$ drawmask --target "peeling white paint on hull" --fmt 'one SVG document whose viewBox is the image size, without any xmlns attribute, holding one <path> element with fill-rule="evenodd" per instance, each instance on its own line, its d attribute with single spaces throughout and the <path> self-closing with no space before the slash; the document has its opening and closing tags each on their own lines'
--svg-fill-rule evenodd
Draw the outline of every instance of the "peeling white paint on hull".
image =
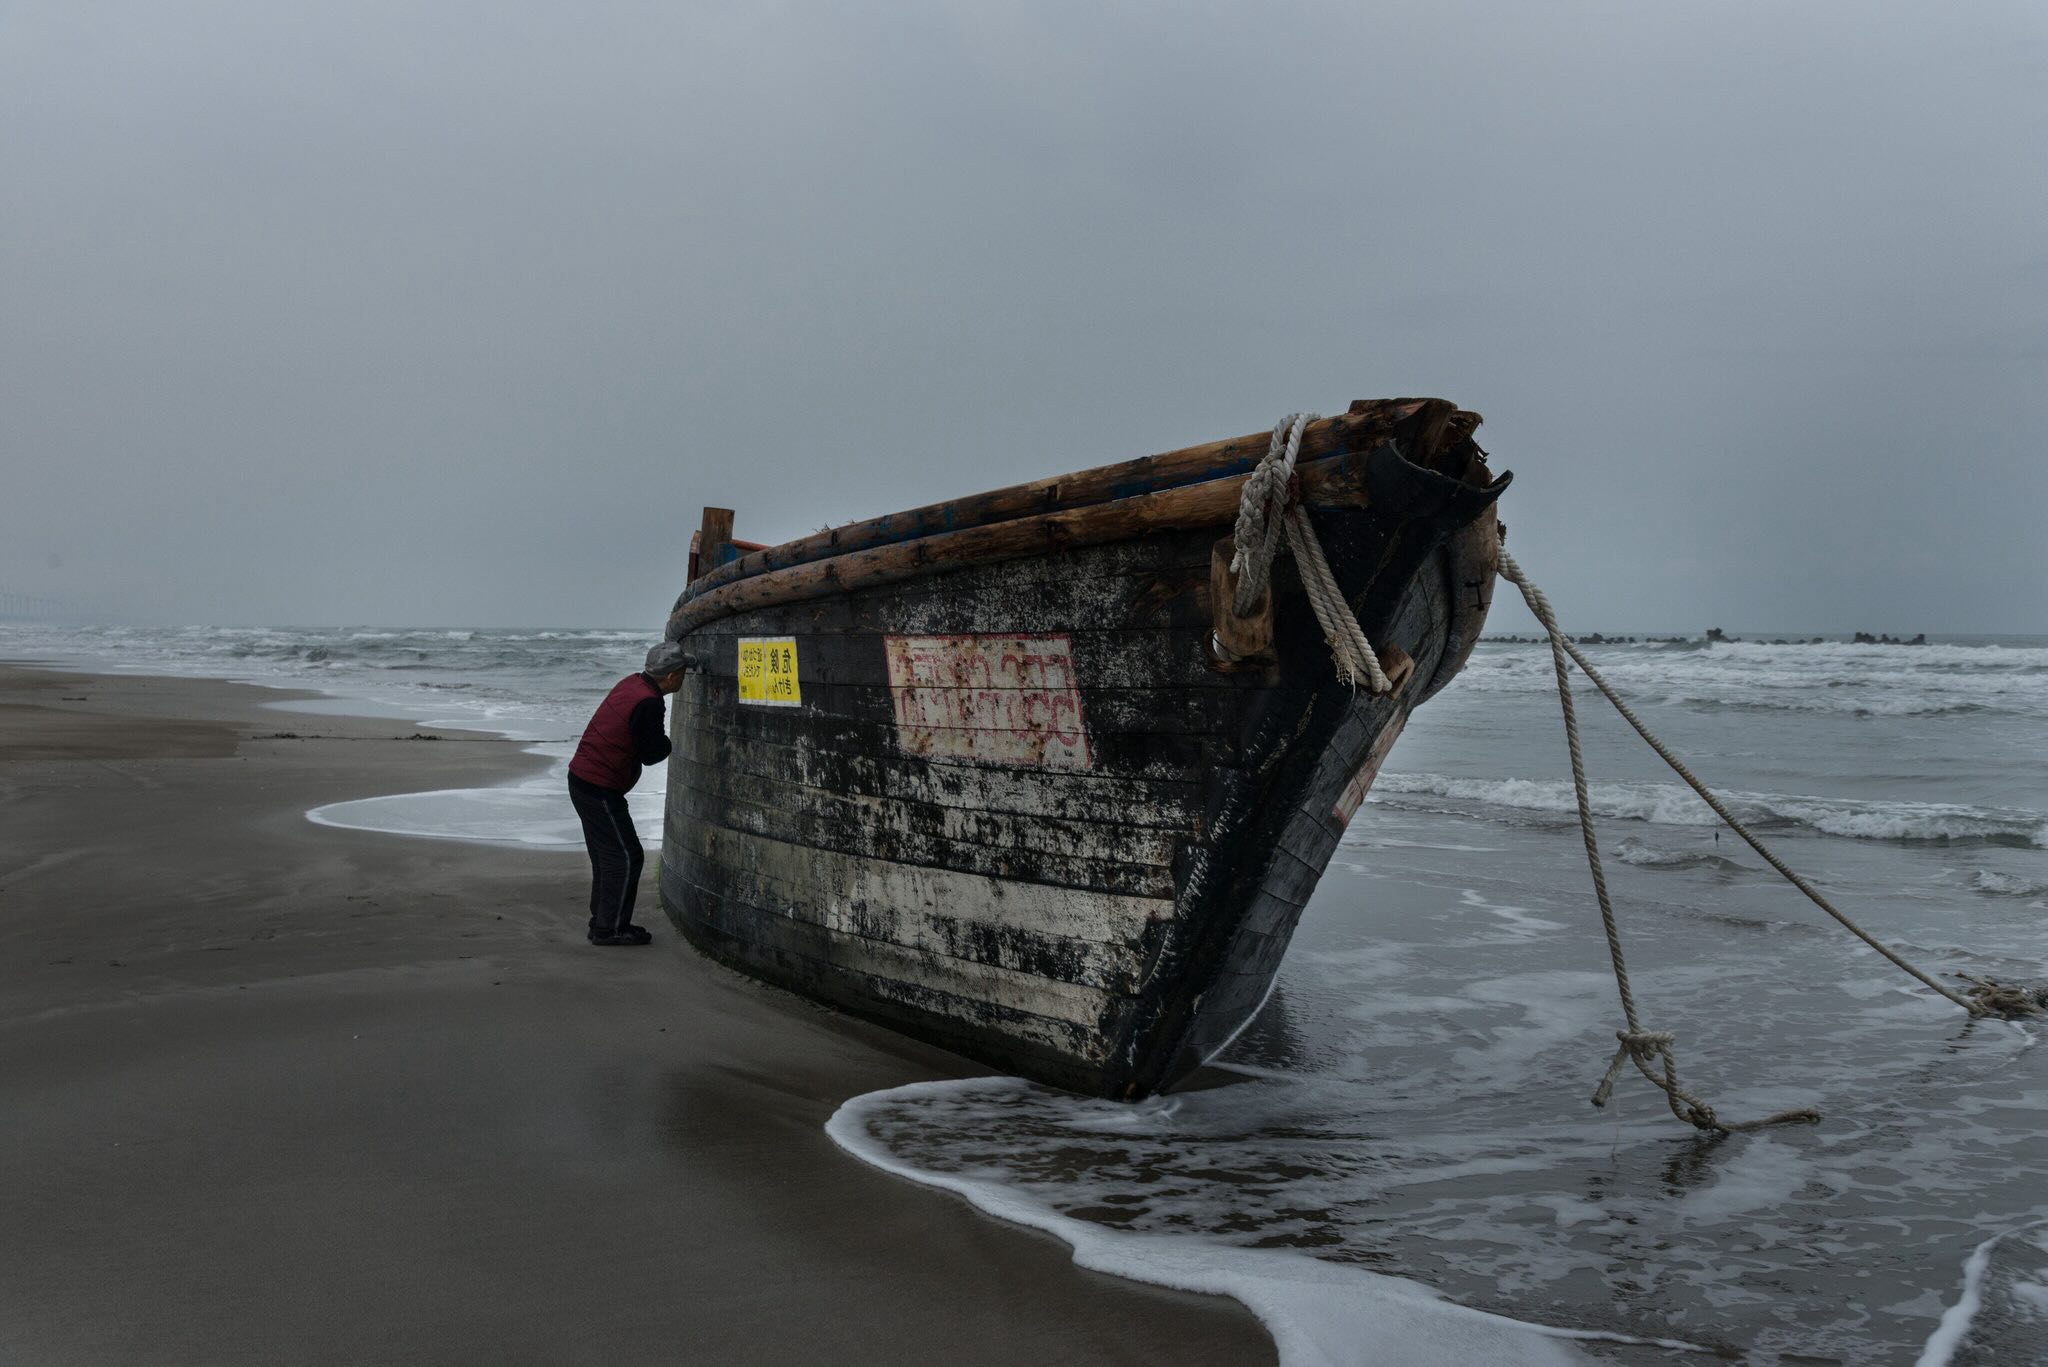
<svg viewBox="0 0 2048 1367">
<path fill-rule="evenodd" d="M 738 968 L 1023 1075 L 1084 1092 L 1133 1097 L 1171 1084 L 1237 1030 L 1264 997 L 1301 909 L 1408 713 L 1462 665 L 1492 576 L 1471 548 L 1491 545 L 1491 487 L 1469 428 L 1438 430 L 1433 473 L 1376 452 L 1381 486 L 1364 508 L 1310 509 L 1333 568 L 1373 641 L 1408 654 L 1416 673 L 1400 694 L 1376 698 L 1338 685 L 1319 629 L 1292 580 L 1278 576 L 1269 666 L 1220 669 L 1210 655 L 1212 526 L 1139 531 L 1124 539 L 940 568 L 901 581 L 820 594 L 803 566 L 766 570 L 809 596 L 686 621 L 680 636 L 702 665 L 677 700 L 661 882 L 663 906 L 693 943 Z M 1387 430 L 1427 447 L 1426 410 Z M 1401 478 L 1456 514 L 1408 507 Z M 1479 519 L 1485 537 L 1458 534 Z"/>
</svg>

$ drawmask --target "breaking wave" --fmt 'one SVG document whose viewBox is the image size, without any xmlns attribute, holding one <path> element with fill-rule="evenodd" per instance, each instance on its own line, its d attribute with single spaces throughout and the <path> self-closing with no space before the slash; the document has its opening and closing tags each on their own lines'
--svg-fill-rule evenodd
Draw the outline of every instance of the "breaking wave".
<svg viewBox="0 0 2048 1367">
<path fill-rule="evenodd" d="M 64 628 L 0 624 L 0 653 L 123 671 L 226 678 L 274 686 L 311 689 L 368 702 L 427 724 L 491 729 L 520 739 L 557 740 L 573 736 L 612 682 L 636 667 L 660 630 L 444 628 L 417 629 L 221 627 L 154 628 L 119 626 Z"/>
<path fill-rule="evenodd" d="M 1281 1367 L 1344 1367 L 1369 1362 L 1455 1367 L 1474 1362 L 1560 1367 L 1590 1362 L 1573 1344 L 1593 1340 L 1700 1353 L 1703 1348 L 1681 1340 L 1538 1324 L 1464 1306 L 1422 1283 L 1291 1247 L 1246 1245 L 1211 1232 L 1142 1232 L 1100 1219 L 1137 1213 L 1110 1204 L 1089 1215 L 1086 1192 L 1102 1182 L 1077 1171 L 1072 1187 L 1016 1173 L 1032 1166 L 1032 1135 L 1009 1124 L 1015 1112 L 1046 1114 L 1069 1148 L 1091 1128 L 1133 1138 L 1176 1102 L 1156 1100 L 1135 1105 L 1066 1098 L 1013 1077 L 914 1083 L 849 1099 L 827 1122 L 827 1136 L 855 1158 L 907 1180 L 955 1193 L 991 1216 L 1053 1235 L 1068 1244 L 1079 1267 L 1183 1291 L 1232 1297 L 1247 1307 L 1273 1336 Z M 969 1140 L 979 1151 L 965 1164 L 957 1153 L 925 1153 L 934 1134 Z"/>
<path fill-rule="evenodd" d="M 1959 804 L 1878 801 L 1798 795 L 1730 791 L 1719 794 L 1741 821 L 1761 828 L 1796 829 L 1849 838 L 1903 842 L 1978 843 L 2027 848 L 2048 848 L 2048 815 L 2035 811 L 1978 807 Z M 1569 814 L 1577 810 L 1569 780 L 1506 778 L 1468 779 L 1441 775 L 1388 773 L 1379 778 L 1372 800 L 1397 807 L 1431 810 L 1430 799 L 1522 812 Z M 1693 792 L 1677 783 L 1611 782 L 1590 785 L 1591 808 L 1598 817 L 1682 826 L 1713 826 L 1719 820 Z"/>
<path fill-rule="evenodd" d="M 1623 863 L 1640 867 L 1676 869 L 1693 868 L 1711 868 L 1729 872 L 1749 872 L 1748 866 L 1710 852 L 1665 849 L 1653 846 L 1632 836 L 1619 841 L 1612 851 L 1613 857 Z"/>
<path fill-rule="evenodd" d="M 1991 870 L 1972 871 L 1968 884 L 1974 890 L 1994 896 L 2023 898 L 2048 896 L 2048 880 L 2032 880 Z"/>
<path fill-rule="evenodd" d="M 1901 717 L 1985 712 L 2048 717 L 2048 648 L 2018 645 L 1867 646 L 1833 642 L 1798 646 L 1743 643 L 1587 647 L 1590 659 L 1624 695 L 1643 702 L 1700 708 Z M 1477 692 L 1508 693 L 1548 692 L 1555 687 L 1549 652 L 1539 645 L 1493 645 L 1475 654 L 1460 676 L 1459 687 Z"/>
</svg>

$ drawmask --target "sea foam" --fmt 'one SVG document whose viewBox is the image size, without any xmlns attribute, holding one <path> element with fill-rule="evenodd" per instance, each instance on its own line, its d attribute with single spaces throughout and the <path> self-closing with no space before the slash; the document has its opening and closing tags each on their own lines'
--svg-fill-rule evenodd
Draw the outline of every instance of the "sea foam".
<svg viewBox="0 0 2048 1367">
<path fill-rule="evenodd" d="M 871 1133 L 870 1120 L 885 1109 L 905 1103 L 1029 1085 L 1018 1080 L 986 1078 L 917 1083 L 851 1098 L 828 1120 L 826 1132 L 842 1149 L 873 1166 L 914 1182 L 953 1192 L 991 1216 L 1054 1235 L 1071 1246 L 1076 1264 L 1083 1268 L 1178 1290 L 1232 1297 L 1246 1306 L 1274 1337 L 1282 1367 L 1394 1367 L 1464 1367 L 1477 1361 L 1512 1367 L 1549 1367 L 1588 1362 L 1567 1340 L 1602 1340 L 1691 1349 L 1689 1344 L 1535 1325 L 1458 1305 L 1419 1283 L 1282 1249 L 1240 1247 L 1193 1235 L 1159 1235 L 1116 1230 L 1062 1213 L 1033 1198 L 1022 1187 L 985 1171 L 937 1172 L 903 1161 Z"/>
<path fill-rule="evenodd" d="M 1856 645 L 1839 642 L 1792 645 L 1720 643 L 1705 649 L 1657 645 L 1585 647 L 1603 676 L 1631 699 L 1696 707 L 1888 717 L 1938 716 L 1979 712 L 2048 717 L 2048 650 L 2037 646 L 1937 644 L 1917 647 Z M 1544 693 L 1556 684 L 1548 651 L 1527 646 L 1484 649 L 1474 655 L 1458 679 L 1459 689 L 1484 693 Z M 1589 689 L 1586 679 L 1574 673 L 1574 686 Z"/>
<path fill-rule="evenodd" d="M 308 819 L 318 825 L 388 834 L 469 841 L 573 853 L 584 851 L 582 831 L 566 790 L 567 745 L 533 747 L 528 753 L 552 755 L 556 761 L 545 776 L 496 787 L 428 790 L 337 802 L 310 809 Z M 650 849 L 660 845 L 667 766 L 650 766 L 628 801 L 637 833 Z"/>
<path fill-rule="evenodd" d="M 1916 1367 L 1949 1367 L 1966 1348 L 1972 1361 L 1995 1362 L 2048 1361 L 2048 1287 L 2048 1233 L 2048 1220 L 2039 1220 L 1985 1239 L 1972 1250 L 1963 1267 L 1961 1291 L 1927 1341 Z M 2014 1357 L 2003 1340 L 2024 1341 L 2041 1350 L 2038 1356 Z M 2014 1266 L 1994 1269 L 1994 1253 L 2009 1249 L 2022 1251 Z M 1994 1326 L 1983 1321 L 1988 1300 L 2003 1301 L 2001 1320 Z"/>
<path fill-rule="evenodd" d="M 1747 866 L 1709 851 L 1697 850 L 1676 850 L 1657 847 L 1631 836 L 1618 842 L 1612 850 L 1613 857 L 1623 863 L 1639 867 L 1669 869 L 1710 868 L 1730 873 L 1751 871 Z"/>
<path fill-rule="evenodd" d="M 2048 816 L 2036 811 L 1938 803 L 1868 800 L 1759 792 L 1725 791 L 1718 795 L 1744 823 L 1798 827 L 1847 838 L 1898 841 L 1975 842 L 2048 849 Z M 1380 777 L 1371 800 L 1395 806 L 1426 808 L 1429 797 L 1510 810 L 1549 813 L 1576 812 L 1573 787 L 1567 779 L 1462 778 L 1430 773 L 1385 773 Z M 1645 782 L 1603 782 L 1590 785 L 1589 802 L 1595 816 L 1681 826 L 1712 826 L 1720 821 L 1698 796 L 1680 784 Z"/>
<path fill-rule="evenodd" d="M 1975 890 L 1992 896 L 2029 898 L 2048 895 L 2048 881 L 2025 878 L 1992 870 L 1979 869 L 1972 872 L 1968 884 Z"/>
</svg>

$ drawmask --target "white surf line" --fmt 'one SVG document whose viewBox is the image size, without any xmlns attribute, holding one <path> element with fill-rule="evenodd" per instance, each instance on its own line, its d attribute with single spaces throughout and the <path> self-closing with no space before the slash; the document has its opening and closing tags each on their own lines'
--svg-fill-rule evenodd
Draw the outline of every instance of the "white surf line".
<svg viewBox="0 0 2048 1367">
<path fill-rule="evenodd" d="M 1958 1300 L 1945 1311 L 1936 1329 L 1928 1339 L 1915 1367 L 1947 1367 L 1959 1347 L 1970 1324 L 1982 1306 L 1982 1287 L 1992 1248 L 2005 1239 L 2028 1230 L 2048 1225 L 2048 1219 L 2042 1219 L 1994 1235 L 1977 1245 L 1965 1261 L 1963 1268 L 1963 1288 Z"/>
<path fill-rule="evenodd" d="M 397 700 L 303 675 L 232 670 L 226 660 L 157 659 L 133 663 L 89 652 L 43 662 L 21 661 L 23 667 L 57 672 L 83 670 L 114 675 L 208 680 L 281 692 L 309 693 L 315 697 L 264 702 L 261 707 L 291 716 L 342 716 L 387 720 L 416 728 L 459 730 L 520 744 L 521 753 L 552 761 L 538 778 L 513 778 L 485 787 L 404 791 L 322 804 L 305 811 L 307 821 L 328 828 L 432 840 L 445 840 L 570 854 L 582 850 L 582 835 L 561 792 L 569 756 L 550 754 L 550 746 L 573 746 L 576 736 L 539 735 L 491 716 L 448 712 L 443 700 Z M 658 828 L 649 843 L 658 844 Z"/>
<path fill-rule="evenodd" d="M 265 706 L 296 714 L 378 715 L 418 727 L 466 731 L 516 744 L 521 754 L 549 762 L 538 776 L 509 778 L 484 787 L 400 791 L 326 803 L 306 810 L 307 821 L 324 827 L 433 840 L 446 840 L 558 852 L 580 851 L 583 839 L 563 788 L 573 737 L 535 735 L 531 726 L 512 726 L 496 716 L 424 715 L 444 711 L 322 687 L 323 697 L 311 708 L 286 701 Z M 275 686 L 298 689 L 299 684 L 284 682 Z"/>
<path fill-rule="evenodd" d="M 581 851 L 582 837 L 560 781 L 564 767 L 557 764 L 538 780 L 510 780 L 494 787 L 418 790 L 327 803 L 305 811 L 309 822 L 325 827 L 425 839 L 447 840 L 549 851 Z M 525 754 L 544 753 L 530 748 Z"/>
<path fill-rule="evenodd" d="M 1071 1246 L 1075 1264 L 1086 1269 L 1178 1290 L 1227 1296 L 1244 1304 L 1273 1336 L 1282 1367 L 1467 1367 L 1476 1361 L 1508 1367 L 1577 1367 L 1589 1361 L 1560 1340 L 1606 1341 L 1701 1353 L 1713 1351 L 1684 1341 L 1537 1325 L 1459 1305 L 1420 1283 L 1285 1250 L 1245 1248 L 1192 1235 L 1151 1235 L 1117 1231 L 1059 1214 L 996 1181 L 927 1171 L 902 1162 L 871 1136 L 866 1118 L 891 1103 L 984 1088 L 993 1078 L 915 1083 L 857 1096 L 842 1104 L 825 1125 L 828 1136 L 853 1157 L 906 1180 L 952 1192 L 990 1216 L 1054 1235 Z"/>
</svg>

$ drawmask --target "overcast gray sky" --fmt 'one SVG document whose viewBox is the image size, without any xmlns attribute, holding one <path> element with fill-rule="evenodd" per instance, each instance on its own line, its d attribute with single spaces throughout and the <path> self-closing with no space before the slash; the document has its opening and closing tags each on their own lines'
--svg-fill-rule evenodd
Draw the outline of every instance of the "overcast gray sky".
<svg viewBox="0 0 2048 1367">
<path fill-rule="evenodd" d="M 736 507 L 740 537 L 770 541 L 926 501 L 1265 427 L 1291 409 L 1337 410 L 1354 397 L 1439 393 L 1487 415 L 1481 439 L 1519 478 L 1503 510 L 1520 558 L 1578 629 L 2048 631 L 2048 9 L 2038 3 L 1142 4 L 80 3 L 0 4 L 0 588 L 103 598 L 143 619 L 199 622 L 656 625 L 675 594 L 702 504 Z"/>
</svg>

